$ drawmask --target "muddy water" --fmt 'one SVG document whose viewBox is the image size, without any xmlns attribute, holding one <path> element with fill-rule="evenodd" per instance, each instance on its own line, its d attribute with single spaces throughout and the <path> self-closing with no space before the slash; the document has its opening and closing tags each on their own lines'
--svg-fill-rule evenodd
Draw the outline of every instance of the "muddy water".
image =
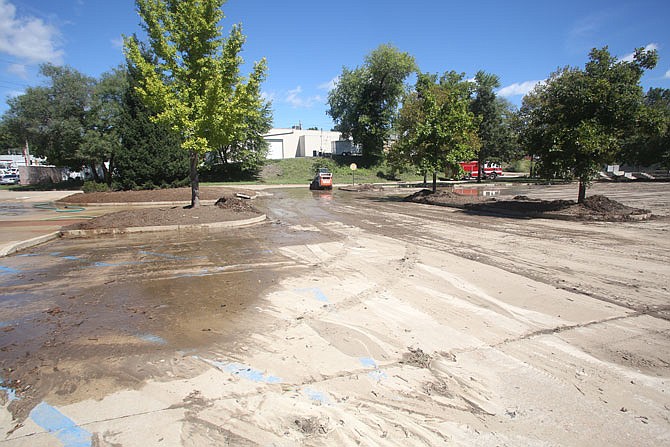
<svg viewBox="0 0 670 447">
<path fill-rule="evenodd" d="M 263 332 L 263 327 L 277 323 L 264 312 L 263 296 L 284 278 L 304 271 L 309 265 L 285 257 L 279 252 L 280 247 L 317 243 L 334 236 L 323 231 L 314 231 L 308 227 L 333 221 L 330 210 L 334 193 L 312 193 L 307 190 L 286 190 L 258 200 L 257 206 L 269 215 L 268 223 L 247 228 L 208 232 L 163 233 L 80 240 L 61 240 L 0 260 L 0 366 L 3 385 L 15 388 L 20 399 L 10 405 L 16 417 L 24 417 L 32 406 L 48 396 L 53 401 L 60 399 L 64 402 L 85 398 L 99 398 L 121 387 L 140 386 L 146 378 L 196 373 L 179 369 L 179 357 L 204 351 L 231 352 L 244 348 L 249 334 Z M 170 367 L 158 363 L 171 356 L 175 358 Z"/>
</svg>

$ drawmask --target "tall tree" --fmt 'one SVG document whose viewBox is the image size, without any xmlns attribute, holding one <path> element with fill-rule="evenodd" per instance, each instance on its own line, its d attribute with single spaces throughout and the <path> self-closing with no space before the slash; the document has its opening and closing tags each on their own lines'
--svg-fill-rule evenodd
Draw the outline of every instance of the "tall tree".
<svg viewBox="0 0 670 447">
<path fill-rule="evenodd" d="M 384 146 L 389 141 L 393 122 L 396 116 L 400 98 L 404 91 L 404 83 L 408 76 L 417 69 L 413 57 L 407 53 L 401 52 L 391 45 L 382 45 L 366 56 L 363 66 L 351 70 L 345 67 L 334 89 L 329 92 L 328 98 L 329 108 L 327 112 L 336 123 L 335 130 L 342 132 L 344 137 L 352 137 L 355 144 L 360 144 L 367 160 L 373 162 L 382 157 Z"/>
<path fill-rule="evenodd" d="M 52 164 L 78 169 L 88 161 L 80 151 L 86 129 L 86 120 L 91 101 L 92 90 L 95 80 L 70 67 L 64 67 L 45 64 L 40 67 L 40 74 L 48 79 L 47 86 L 29 87 L 24 94 L 8 100 L 9 109 L 2 118 L 18 140 L 28 142 L 32 153 L 38 156 L 44 156 Z"/>
<path fill-rule="evenodd" d="M 460 161 L 471 158 L 480 145 L 477 133 L 478 120 L 468 108 L 472 91 L 472 83 L 463 80 L 464 75 L 452 71 L 446 73 L 438 79 L 437 75 L 419 73 L 415 91 L 406 97 L 399 115 L 397 128 L 399 137 L 392 150 L 394 160 L 404 159 L 418 167 L 423 172 L 433 172 L 432 190 L 436 192 L 437 182 L 437 173 L 453 167 Z"/>
<path fill-rule="evenodd" d="M 647 166 L 659 163 L 670 168 L 670 89 L 652 88 L 645 94 L 643 107 L 638 120 L 638 131 L 629 137 L 624 146 L 622 157 L 622 161 L 639 165 Z"/>
<path fill-rule="evenodd" d="M 189 153 L 192 195 L 191 202 L 193 208 L 199 206 L 199 182 L 197 169 L 200 155 L 215 150 L 217 145 L 226 139 L 226 132 L 236 125 L 237 114 L 235 108 L 242 106 L 236 101 L 221 105 L 221 98 L 242 98 L 247 80 L 239 75 L 239 67 L 243 61 L 239 55 L 244 39 L 240 26 L 234 26 L 227 38 L 222 37 L 219 23 L 223 18 L 222 6 L 225 0 L 136 0 L 138 11 L 149 39 L 149 44 L 155 59 L 149 61 L 143 56 L 136 38 L 125 38 L 125 48 L 127 57 L 141 74 L 141 81 L 138 91 L 143 99 L 157 113 L 154 120 L 167 124 L 179 133 L 182 148 Z M 255 65 L 251 79 L 263 79 L 266 64 L 262 61 Z"/>
<path fill-rule="evenodd" d="M 524 129 L 524 141 L 533 145 L 528 152 L 540 154 L 540 172 L 546 176 L 578 178 L 579 182 L 578 202 L 582 203 L 591 180 L 603 164 L 613 162 L 620 154 L 627 137 L 637 132 L 637 122 L 643 107 L 643 90 L 639 83 L 644 70 L 654 68 L 658 58 L 656 50 L 635 49 L 633 61 L 619 61 L 605 48 L 592 50 L 584 70 L 573 68 L 566 68 L 553 73 L 546 82 L 537 86 L 524 100 L 522 111 L 526 125 Z"/>
<path fill-rule="evenodd" d="M 483 175 L 483 166 L 486 161 L 500 161 L 513 150 L 515 137 L 512 128 L 511 120 L 513 115 L 509 103 L 497 97 L 494 90 L 500 86 L 499 78 L 497 75 L 480 71 L 475 74 L 475 89 L 473 98 L 470 105 L 470 110 L 479 118 L 478 133 L 481 144 L 477 157 L 479 167 L 478 172 L 478 182 L 481 182 Z"/>
<path fill-rule="evenodd" d="M 119 128 L 123 107 L 123 98 L 127 88 L 127 75 L 124 69 L 119 68 L 103 74 L 93 87 L 91 103 L 86 116 L 87 127 L 82 143 L 78 152 L 81 158 L 89 161 L 94 172 L 98 166 L 103 173 L 104 179 L 109 186 L 112 182 L 112 174 L 115 168 L 115 158 L 121 148 L 121 137 L 119 133 Z"/>
<path fill-rule="evenodd" d="M 228 74 L 237 88 L 233 89 L 226 87 L 224 82 L 220 84 L 214 93 L 215 103 L 212 107 L 216 110 L 209 118 L 207 136 L 208 140 L 216 150 L 222 163 L 226 164 L 230 161 L 238 162 L 246 169 L 254 170 L 260 166 L 267 156 L 268 144 L 262 136 L 272 128 L 272 113 L 269 102 L 262 97 L 261 90 L 261 85 L 265 78 L 266 67 L 265 60 L 255 64 L 254 69 L 245 84 L 240 76 L 238 66 L 230 67 Z M 232 49 L 238 53 L 244 40 L 240 29 L 236 27 L 233 31 L 238 46 Z"/>
<path fill-rule="evenodd" d="M 151 118 L 155 113 L 145 105 L 136 88 L 140 85 L 141 74 L 128 62 L 128 87 L 124 93 L 118 131 L 122 145 L 115 158 L 114 180 L 122 189 L 150 188 L 167 184 L 179 184 L 189 177 L 189 160 L 188 153 L 181 148 L 181 142 L 178 134 L 167 124 L 163 122 L 155 122 Z M 150 58 L 150 54 L 144 53 L 145 57 Z"/>
</svg>

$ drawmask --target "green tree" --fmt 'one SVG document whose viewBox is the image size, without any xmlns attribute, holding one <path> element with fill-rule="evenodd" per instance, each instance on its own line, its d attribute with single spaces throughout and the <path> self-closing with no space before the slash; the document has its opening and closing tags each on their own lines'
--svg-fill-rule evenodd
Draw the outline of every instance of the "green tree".
<svg viewBox="0 0 670 447">
<path fill-rule="evenodd" d="M 91 97 L 94 80 L 70 67 L 63 67 L 47 64 L 40 66 L 40 74 L 49 79 L 48 85 L 28 88 L 25 93 L 8 100 L 9 110 L 2 116 L 8 128 L 14 135 L 16 140 L 28 143 L 32 154 L 46 157 L 49 163 L 78 169 L 88 161 L 81 150 L 87 125 L 86 121 L 91 102 Z"/>
<path fill-rule="evenodd" d="M 628 139 L 624 146 L 622 157 L 622 161 L 639 165 L 647 166 L 659 163 L 670 168 L 670 89 L 651 88 L 645 95 L 643 108 L 640 113 L 638 120 L 638 131 Z"/>
<path fill-rule="evenodd" d="M 481 145 L 477 154 L 477 158 L 479 166 L 478 175 L 478 182 L 481 182 L 483 175 L 483 166 L 486 161 L 500 161 L 508 156 L 514 148 L 515 138 L 511 121 L 513 114 L 509 103 L 497 97 L 494 89 L 500 87 L 499 76 L 480 71 L 475 74 L 475 88 L 474 95 L 469 108 L 479 119 L 478 134 Z"/>
<path fill-rule="evenodd" d="M 390 45 L 382 45 L 366 56 L 364 65 L 353 70 L 344 67 L 337 84 L 328 94 L 329 109 L 327 113 L 332 117 L 336 124 L 335 129 L 343 134 L 345 138 L 352 137 L 355 144 L 360 144 L 365 158 L 370 162 L 378 161 L 383 155 L 384 145 L 389 141 L 393 123 L 397 113 L 399 102 L 405 87 L 404 83 L 408 76 L 417 69 L 413 56 L 402 52 Z"/>
<path fill-rule="evenodd" d="M 211 115 L 206 134 L 208 140 L 215 149 L 222 163 L 226 164 L 230 161 L 238 162 L 244 170 L 256 170 L 266 159 L 269 146 L 262 136 L 272 128 L 272 114 L 270 103 L 264 100 L 261 94 L 261 85 L 265 78 L 266 65 L 264 60 L 255 65 L 247 80 L 240 77 L 239 70 L 235 69 L 230 72 L 231 85 L 235 85 L 236 89 L 220 88 L 216 90 L 216 112 Z M 234 50 L 239 52 L 244 39 L 238 29 L 240 47 Z"/>
<path fill-rule="evenodd" d="M 90 107 L 86 115 L 87 128 L 78 152 L 81 158 L 87 160 L 93 171 L 97 171 L 98 166 L 103 173 L 105 182 L 110 186 L 112 182 L 112 174 L 115 168 L 115 158 L 121 148 L 121 137 L 119 133 L 119 126 L 123 108 L 123 98 L 127 88 L 127 75 L 125 70 L 119 68 L 103 74 L 93 87 Z"/>
<path fill-rule="evenodd" d="M 120 116 L 118 132 L 121 140 L 121 147 L 115 157 L 114 181 L 123 189 L 150 188 L 157 186 L 180 184 L 189 177 L 189 160 L 188 153 L 182 149 L 178 133 L 172 130 L 169 125 L 150 119 L 154 114 L 144 103 L 137 90 L 140 80 L 140 73 L 128 63 L 128 83 L 122 101 L 122 112 Z M 151 56 L 145 53 L 146 58 Z"/>
<path fill-rule="evenodd" d="M 437 75 L 419 73 L 415 91 L 406 96 L 397 123 L 398 139 L 392 148 L 392 159 L 396 161 L 405 160 L 425 173 L 433 172 L 432 190 L 436 192 L 437 180 L 437 173 L 452 169 L 460 161 L 470 159 L 479 147 L 479 140 L 477 136 L 477 119 L 469 109 L 472 87 L 472 83 L 463 80 L 464 75 L 452 71 L 446 73 L 438 79 Z"/>
<path fill-rule="evenodd" d="M 575 178 L 579 180 L 578 202 L 583 203 L 587 186 L 604 164 L 612 162 L 618 157 L 627 138 L 637 132 L 637 123 L 643 108 L 643 91 L 639 83 L 644 70 L 654 68 L 658 58 L 656 50 L 635 49 L 633 61 L 619 61 L 605 48 L 592 50 L 584 70 L 568 68 L 554 72 L 546 82 L 537 86 L 524 100 L 522 110 L 524 125 L 523 141 L 533 146 L 528 148 L 529 152 L 540 155 L 539 171 L 542 175 L 552 177 Z"/>
<path fill-rule="evenodd" d="M 193 208 L 199 206 L 199 187 L 198 172 L 199 156 L 225 146 L 236 132 L 236 126 L 244 126 L 239 120 L 241 107 L 243 115 L 248 109 L 243 109 L 246 98 L 242 91 L 248 88 L 246 79 L 239 76 L 239 67 L 243 61 L 239 55 L 244 39 L 240 26 L 234 26 L 227 38 L 223 38 L 218 24 L 223 18 L 222 6 L 225 0 L 136 0 L 139 14 L 149 38 L 149 45 L 155 58 L 148 60 L 142 54 L 137 39 L 125 38 L 125 50 L 128 58 L 141 74 L 141 81 L 137 91 L 150 108 L 157 111 L 154 119 L 158 122 L 163 122 L 179 133 L 182 148 L 189 154 Z M 249 83 L 262 80 L 265 69 L 265 61 L 255 64 Z M 221 103 L 226 97 L 230 102 Z"/>
</svg>

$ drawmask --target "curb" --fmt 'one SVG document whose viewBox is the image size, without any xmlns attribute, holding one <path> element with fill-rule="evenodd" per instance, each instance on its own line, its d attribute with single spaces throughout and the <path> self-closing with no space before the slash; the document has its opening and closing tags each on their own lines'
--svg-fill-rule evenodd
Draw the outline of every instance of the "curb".
<svg viewBox="0 0 670 447">
<path fill-rule="evenodd" d="M 0 257 L 4 257 L 24 249 L 39 245 L 61 237 L 61 232 L 58 231 L 26 240 L 10 244 L 0 249 Z"/>
<path fill-rule="evenodd" d="M 133 208 L 140 207 L 145 208 L 167 206 L 186 206 L 190 205 L 191 201 L 180 201 L 148 202 L 107 202 L 85 203 L 77 203 L 62 201 L 56 201 L 55 203 L 69 206 L 90 207 L 120 207 L 120 206 Z M 217 200 L 201 200 L 200 205 L 214 205 Z"/>
<path fill-rule="evenodd" d="M 264 214 L 257 217 L 248 219 L 202 224 L 177 225 L 159 226 L 116 228 L 89 230 L 61 230 L 26 240 L 12 243 L 0 248 L 0 258 L 4 257 L 25 249 L 29 248 L 64 237 L 75 238 L 82 238 L 96 236 L 125 234 L 149 232 L 190 231 L 204 229 L 221 229 L 248 226 L 264 222 L 268 217 Z"/>
<path fill-rule="evenodd" d="M 261 223 L 267 219 L 267 215 L 263 214 L 257 217 L 248 219 L 200 224 L 177 225 L 155 226 L 117 228 L 94 229 L 88 230 L 62 230 L 56 234 L 62 237 L 75 238 L 81 238 L 105 235 L 113 235 L 154 232 L 183 231 L 190 231 L 204 229 L 218 229 L 240 227 Z"/>
</svg>

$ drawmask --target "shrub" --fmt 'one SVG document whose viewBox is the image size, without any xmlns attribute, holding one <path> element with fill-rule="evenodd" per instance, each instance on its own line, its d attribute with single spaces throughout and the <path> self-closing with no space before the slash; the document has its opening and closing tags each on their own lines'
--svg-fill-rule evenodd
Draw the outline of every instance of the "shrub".
<svg viewBox="0 0 670 447">
<path fill-rule="evenodd" d="M 84 193 L 101 192 L 108 192 L 110 189 L 106 183 L 100 183 L 93 181 L 85 181 L 83 184 L 82 189 Z"/>
<path fill-rule="evenodd" d="M 333 173 L 338 167 L 337 163 L 333 160 L 329 158 L 322 158 L 320 157 L 313 160 L 312 165 L 312 171 L 315 175 L 319 170 L 321 168 L 326 168 Z"/>
<path fill-rule="evenodd" d="M 530 171 L 530 162 L 529 160 L 521 159 L 522 160 L 517 160 L 510 163 L 506 168 L 507 171 L 521 173 L 527 172 L 526 173 Z"/>
</svg>

